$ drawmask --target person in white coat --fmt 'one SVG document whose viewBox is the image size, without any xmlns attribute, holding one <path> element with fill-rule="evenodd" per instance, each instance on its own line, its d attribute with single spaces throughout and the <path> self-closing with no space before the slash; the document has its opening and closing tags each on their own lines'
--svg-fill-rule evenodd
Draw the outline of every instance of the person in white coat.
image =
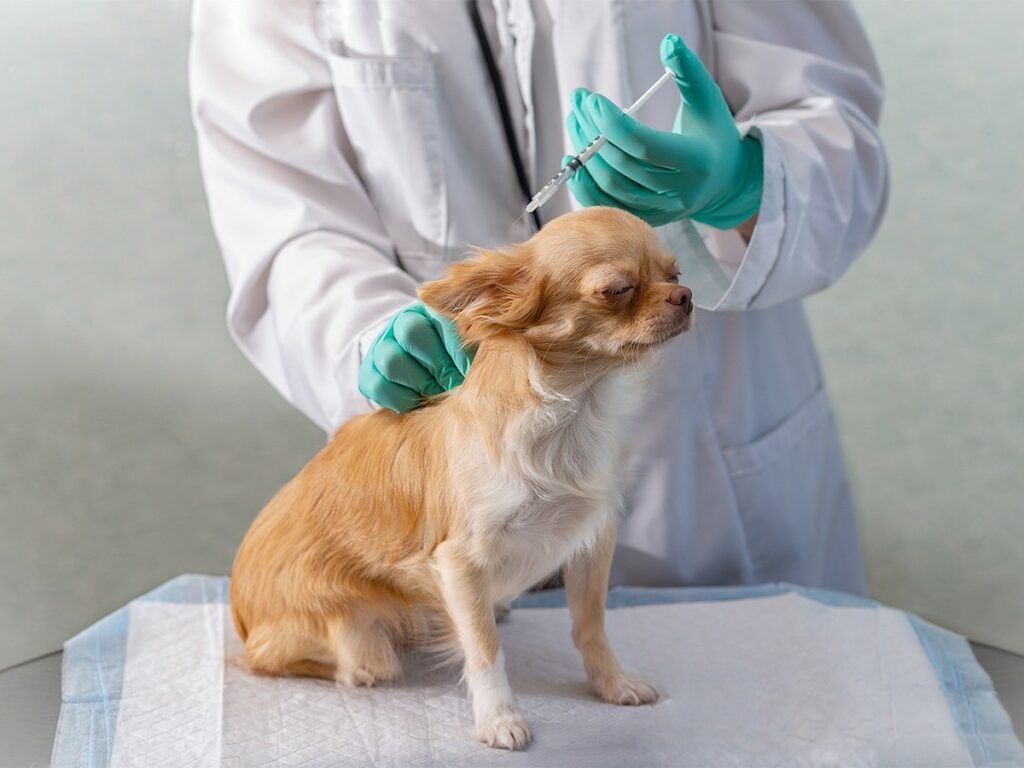
<svg viewBox="0 0 1024 768">
<path fill-rule="evenodd" d="M 650 586 L 736 584 L 778 581 L 864 593 L 866 588 L 862 553 L 837 431 L 801 298 L 834 282 L 868 243 L 881 221 L 888 190 L 887 165 L 877 127 L 882 94 L 880 73 L 861 25 L 847 2 L 508 0 L 476 0 L 474 10 L 458 0 L 194 0 L 190 88 L 205 185 L 231 288 L 227 323 L 238 346 L 285 398 L 328 432 L 374 404 L 360 393 L 359 372 L 393 318 L 415 306 L 416 287 L 467 254 L 468 244 L 488 247 L 527 238 L 535 225 L 581 205 L 565 190 L 540 210 L 542 221 L 520 220 L 525 195 L 541 186 L 585 137 L 578 87 L 628 105 L 664 70 L 658 48 L 667 32 L 678 35 L 720 89 L 739 136 L 757 145 L 755 214 L 741 222 L 686 211 L 654 221 L 701 308 L 694 330 L 670 343 L 652 381 L 652 396 L 635 426 L 633 475 L 612 572 L 612 583 Z M 651 129 L 673 131 L 681 96 L 665 88 L 636 116 Z M 619 202 L 596 166 L 573 187 L 585 203 Z"/>
</svg>

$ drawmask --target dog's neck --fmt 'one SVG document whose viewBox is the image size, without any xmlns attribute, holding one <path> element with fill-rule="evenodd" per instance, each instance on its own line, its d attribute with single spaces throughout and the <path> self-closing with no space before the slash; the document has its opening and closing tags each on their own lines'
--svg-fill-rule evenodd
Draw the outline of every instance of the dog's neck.
<svg viewBox="0 0 1024 768">
<path fill-rule="evenodd" d="M 529 342 L 519 336 L 507 335 L 484 340 L 480 344 L 461 390 L 462 400 L 501 405 L 504 410 L 518 411 L 550 401 L 568 402 L 591 395 L 595 386 L 606 376 L 622 367 L 620 361 L 611 361 L 583 347 L 571 352 L 544 350 L 535 350 Z"/>
<path fill-rule="evenodd" d="M 586 353 L 563 360 L 543 360 L 524 340 L 514 338 L 485 342 L 479 348 L 463 385 L 451 393 L 450 404 L 459 414 L 459 421 L 482 438 L 494 471 L 510 473 L 535 488 L 538 495 L 562 493 L 600 496 L 607 491 L 609 479 L 620 459 L 641 389 L 636 370 L 616 360 L 584 365 Z"/>
<path fill-rule="evenodd" d="M 579 417 L 609 410 L 632 412 L 632 403 L 623 402 L 622 387 L 615 386 L 615 381 L 629 374 L 624 363 L 591 353 L 584 349 L 574 353 L 552 354 L 546 358 L 521 337 L 509 336 L 485 340 L 481 343 L 463 385 L 453 392 L 454 403 L 491 444 L 497 446 L 504 442 L 510 430 L 523 426 L 523 417 L 532 413 L 536 418 L 531 430 L 536 432 L 539 440 L 543 432 L 566 429 Z"/>
</svg>

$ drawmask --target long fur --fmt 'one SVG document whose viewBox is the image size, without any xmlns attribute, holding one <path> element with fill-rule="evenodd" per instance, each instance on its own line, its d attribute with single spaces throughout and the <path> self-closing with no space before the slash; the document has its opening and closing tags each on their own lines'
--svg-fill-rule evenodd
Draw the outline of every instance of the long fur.
<svg viewBox="0 0 1024 768">
<path fill-rule="evenodd" d="M 232 616 L 246 646 L 244 660 L 255 673 L 314 675 L 363 686 L 393 680 L 401 673 L 398 651 L 405 647 L 429 648 L 465 660 L 480 738 L 496 746 L 520 748 L 529 738 L 506 685 L 492 609 L 569 564 L 573 570 L 574 635 L 598 694 L 622 704 L 652 700 L 653 690 L 623 676 L 603 636 L 603 598 L 625 478 L 626 435 L 643 387 L 642 366 L 660 343 L 690 326 L 689 291 L 674 283 L 675 262 L 646 225 L 623 211 L 594 208 L 558 219 L 526 243 L 504 251 L 483 251 L 420 290 L 423 301 L 453 319 L 465 341 L 479 346 L 464 384 L 406 415 L 382 409 L 352 419 L 260 513 L 238 550 L 231 582 Z"/>
</svg>

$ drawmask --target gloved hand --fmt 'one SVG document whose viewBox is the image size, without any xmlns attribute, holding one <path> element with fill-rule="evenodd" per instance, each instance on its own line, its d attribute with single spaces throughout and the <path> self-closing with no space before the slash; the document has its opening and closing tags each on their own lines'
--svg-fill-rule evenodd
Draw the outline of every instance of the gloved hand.
<svg viewBox="0 0 1024 768">
<path fill-rule="evenodd" d="M 471 363 L 473 350 L 462 349 L 461 340 L 453 324 L 446 318 L 418 302 L 398 312 L 371 345 L 360 367 L 358 387 L 362 394 L 380 405 L 400 413 L 416 408 L 425 397 L 442 393 L 462 383 Z"/>
<path fill-rule="evenodd" d="M 724 230 L 741 224 L 759 210 L 762 190 L 763 158 L 760 142 L 749 136 L 741 140 L 732 115 L 722 93 L 697 56 L 674 34 L 667 35 L 661 44 L 662 62 L 673 72 L 683 101 L 672 132 L 655 130 L 630 117 L 605 97 L 579 88 L 572 93 L 573 109 L 565 122 L 577 153 L 601 133 L 608 141 L 568 183 L 573 195 L 583 206 L 606 205 L 622 208 L 656 226 L 687 217 Z"/>
</svg>

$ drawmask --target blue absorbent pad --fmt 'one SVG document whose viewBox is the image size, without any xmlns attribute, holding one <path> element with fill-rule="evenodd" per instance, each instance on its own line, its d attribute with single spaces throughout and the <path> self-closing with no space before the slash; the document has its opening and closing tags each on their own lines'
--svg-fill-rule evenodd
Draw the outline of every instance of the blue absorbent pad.
<svg viewBox="0 0 1024 768">
<path fill-rule="evenodd" d="M 781 584 L 731 588 L 613 588 L 608 597 L 607 632 L 625 668 L 655 683 L 663 698 L 651 707 L 617 707 L 595 700 L 588 690 L 581 663 L 569 639 L 569 619 L 562 590 L 529 594 L 519 599 L 509 620 L 500 626 L 510 681 L 535 739 L 525 752 L 512 754 L 489 749 L 476 741 L 458 670 L 432 668 L 415 655 L 406 656 L 403 682 L 375 689 L 346 689 L 325 680 L 257 677 L 228 661 L 243 649 L 229 618 L 227 578 L 189 575 L 174 579 L 104 618 L 64 644 L 62 705 L 52 760 L 54 768 L 113 766 L 489 766 L 744 766 L 887 766 L 933 768 L 960 766 L 1024 766 L 1024 751 L 990 683 L 965 639 L 912 616 L 862 598 Z"/>
</svg>

